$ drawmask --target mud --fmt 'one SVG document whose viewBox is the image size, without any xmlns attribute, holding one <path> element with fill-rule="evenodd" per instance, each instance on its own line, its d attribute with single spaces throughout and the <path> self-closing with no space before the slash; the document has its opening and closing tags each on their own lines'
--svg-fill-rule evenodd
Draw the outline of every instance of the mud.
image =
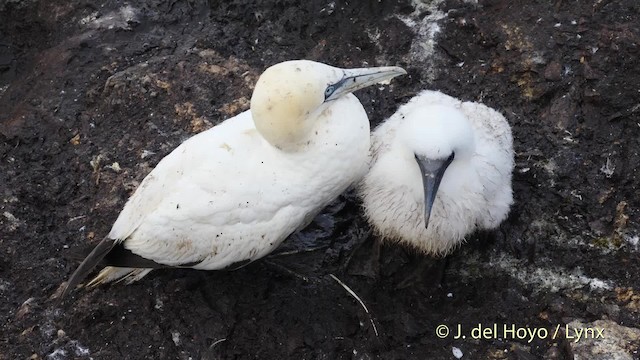
<svg viewBox="0 0 640 360">
<path fill-rule="evenodd" d="M 335 2 L 287 0 L 252 1 L 106 1 L 100 5 L 79 1 L 0 0 L 0 297 L 0 359 L 451 359 L 462 353 L 464 359 L 640 359 L 640 223 L 640 108 L 639 83 L 640 6 L 635 0 L 549 1 L 501 0 L 422 2 L 393 1 Z M 119 284 L 75 293 L 72 300 L 59 307 L 50 299 L 77 264 L 67 258 L 71 251 L 105 235 L 127 198 L 156 163 L 183 140 L 248 108 L 252 87 L 261 71 L 275 62 L 303 57 L 345 67 L 394 64 L 405 67 L 410 74 L 388 85 L 357 92 L 374 126 L 423 88 L 437 89 L 466 100 L 480 101 L 503 112 L 513 127 L 517 155 L 514 176 L 515 205 L 509 218 L 497 233 L 472 235 L 463 247 L 449 256 L 442 285 L 429 281 L 397 289 L 422 259 L 406 249 L 384 246 L 377 278 L 369 267 L 372 236 L 352 193 L 345 194 L 317 218 L 309 228 L 288 240 L 278 254 L 232 272 L 160 271 L 129 287 Z M 437 338 L 436 327 L 441 324 L 465 330 L 494 324 L 549 330 L 549 337 L 490 336 L 480 339 Z M 568 324 L 605 328 L 607 340 L 593 339 L 576 343 L 565 330 L 552 339 L 553 330 Z M 347 284 L 367 306 L 367 312 L 330 274 Z"/>
</svg>

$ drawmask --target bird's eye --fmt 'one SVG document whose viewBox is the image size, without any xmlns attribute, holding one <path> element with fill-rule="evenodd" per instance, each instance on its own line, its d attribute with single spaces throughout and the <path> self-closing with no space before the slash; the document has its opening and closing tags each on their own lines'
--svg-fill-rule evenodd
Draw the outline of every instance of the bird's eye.
<svg viewBox="0 0 640 360">
<path fill-rule="evenodd" d="M 332 95 L 335 90 L 335 86 L 333 85 L 331 85 L 327 87 L 325 91 L 325 99 L 326 99 Z"/>
</svg>

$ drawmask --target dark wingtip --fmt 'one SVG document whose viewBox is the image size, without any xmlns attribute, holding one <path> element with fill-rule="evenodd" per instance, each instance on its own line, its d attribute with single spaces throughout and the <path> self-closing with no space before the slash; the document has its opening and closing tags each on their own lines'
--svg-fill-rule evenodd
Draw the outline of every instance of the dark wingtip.
<svg viewBox="0 0 640 360">
<path fill-rule="evenodd" d="M 76 288 L 79 283 L 90 273 L 97 264 L 101 262 L 104 257 L 111 251 L 116 244 L 116 240 L 105 237 L 87 256 L 81 263 L 72 275 L 66 284 L 62 286 L 62 290 L 57 301 L 59 305 L 67 295 Z"/>
<path fill-rule="evenodd" d="M 153 269 L 166 268 L 171 266 L 164 265 L 143 257 L 134 253 L 130 250 L 125 248 L 122 243 L 117 243 L 104 258 L 103 262 L 105 266 L 133 268 L 148 268 Z M 195 261 L 194 265 L 200 263 Z M 187 264 L 182 266 L 189 267 Z"/>
</svg>

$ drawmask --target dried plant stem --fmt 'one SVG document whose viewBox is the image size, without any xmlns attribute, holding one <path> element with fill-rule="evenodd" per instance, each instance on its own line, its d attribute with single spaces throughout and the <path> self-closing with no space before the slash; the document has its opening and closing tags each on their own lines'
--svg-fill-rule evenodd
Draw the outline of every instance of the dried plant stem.
<svg viewBox="0 0 640 360">
<path fill-rule="evenodd" d="M 350 288 L 333 274 L 328 274 L 337 282 L 353 297 L 359 302 L 362 307 L 369 317 L 369 319 L 373 328 L 376 337 L 380 336 L 379 335 L 377 328 L 371 315 L 368 309 L 364 303 L 358 295 Z"/>
</svg>

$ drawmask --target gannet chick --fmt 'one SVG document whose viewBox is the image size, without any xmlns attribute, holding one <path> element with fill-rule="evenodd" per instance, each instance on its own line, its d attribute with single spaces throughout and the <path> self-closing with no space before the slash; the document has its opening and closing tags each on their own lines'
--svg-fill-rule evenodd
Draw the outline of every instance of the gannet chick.
<svg viewBox="0 0 640 360">
<path fill-rule="evenodd" d="M 222 269 L 253 261 L 268 254 L 293 232 L 306 226 L 318 212 L 366 173 L 370 142 L 368 117 L 360 102 L 351 92 L 407 73 L 400 67 L 378 67 L 355 69 L 342 69 L 311 61 L 299 60 L 280 63 L 269 68 L 260 76 L 252 95 L 250 109 L 222 123 L 187 140 L 159 162 L 153 171 L 146 176 L 124 207 L 108 235 L 99 243 L 74 272 L 63 291 L 61 297 L 76 287 L 101 260 L 108 265 L 88 285 L 95 285 L 118 279 L 125 279 L 130 282 L 139 280 L 155 267 L 177 267 L 207 270 Z"/>
<path fill-rule="evenodd" d="M 462 101 L 436 91 L 423 91 L 412 99 L 376 129 L 372 135 L 372 156 L 370 169 L 361 182 L 358 189 L 369 222 L 382 239 L 405 244 L 427 254 L 440 255 L 448 253 L 462 242 L 466 236 L 478 229 L 494 229 L 506 218 L 513 200 L 511 183 L 514 164 L 513 140 L 509 124 L 500 113 L 482 104 Z"/>
</svg>

